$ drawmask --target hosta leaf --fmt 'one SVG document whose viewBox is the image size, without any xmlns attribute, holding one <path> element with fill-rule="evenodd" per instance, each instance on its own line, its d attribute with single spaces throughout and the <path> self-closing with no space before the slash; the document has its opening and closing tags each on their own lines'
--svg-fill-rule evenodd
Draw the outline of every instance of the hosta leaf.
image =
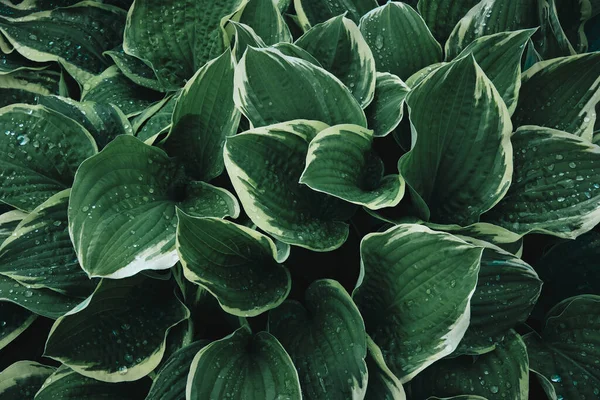
<svg viewBox="0 0 600 400">
<path fill-rule="evenodd" d="M 144 144 L 134 137 L 122 135 L 108 144 L 102 152 L 84 162 L 78 170 L 71 194 L 69 213 L 69 225 L 71 236 L 82 268 L 92 277 L 123 278 L 147 269 L 168 269 L 176 263 L 177 257 L 175 248 L 176 206 L 194 215 L 221 217 L 238 215 L 239 207 L 234 197 L 227 191 L 202 182 L 195 182 L 184 176 L 181 168 L 161 150 Z"/>
<path fill-rule="evenodd" d="M 418 3 L 418 10 L 435 38 L 441 43 L 445 43 L 453 29 L 462 17 L 474 6 L 479 2 L 476 0 L 420 0 Z"/>
<path fill-rule="evenodd" d="M 206 288 L 215 296 L 225 311 L 235 315 L 249 317 L 258 315 L 281 304 L 287 296 L 291 287 L 291 279 L 288 270 L 277 263 L 277 247 L 268 237 L 246 227 L 215 218 L 194 218 L 178 211 L 177 247 L 185 276 L 189 280 Z"/>
<path fill-rule="evenodd" d="M 47 68 L 49 64 L 45 63 L 37 63 L 26 58 L 16 51 L 7 54 L 0 51 L 0 75 L 8 74 L 9 73 L 20 70 L 32 70 L 39 71 Z"/>
<path fill-rule="evenodd" d="M 136 57 L 125 53 L 121 46 L 116 50 L 106 51 L 104 54 L 110 57 L 125 76 L 136 84 L 156 91 L 164 91 L 163 87 L 156 77 L 153 69 L 142 60 Z"/>
<path fill-rule="evenodd" d="M 559 58 L 538 63 L 524 73 L 519 102 L 513 118 L 515 126 L 524 125 L 536 125 L 559 129 L 576 135 L 591 141 L 596 115 L 595 108 L 600 98 L 600 52 L 567 57 Z"/>
<path fill-rule="evenodd" d="M 404 180 L 398 175 L 383 175 L 384 167 L 381 159 L 372 149 L 373 131 L 354 125 L 337 125 L 320 131 L 310 143 L 306 159 L 306 165 L 299 182 L 308 186 L 312 189 L 372 209 L 397 206 L 404 194 Z"/>
<path fill-rule="evenodd" d="M 16 338 L 33 323 L 37 316 L 31 312 L 15 304 L 4 301 L 0 301 L 0 351 Z"/>
<path fill-rule="evenodd" d="M 374 95 L 376 78 L 375 63 L 372 52 L 357 26 L 353 21 L 343 16 L 338 16 L 313 27 L 297 40 L 295 44 L 312 54 L 324 68 L 336 76 L 350 91 L 362 107 L 366 107 L 372 100 Z"/>
<path fill-rule="evenodd" d="M 542 60 L 542 58 L 535 48 L 534 42 L 530 39 L 527 43 L 522 63 L 522 68 L 523 72 L 526 71 L 534 65 Z"/>
<path fill-rule="evenodd" d="M 281 42 L 292 42 L 292 36 L 288 27 L 285 22 L 281 13 L 277 7 L 274 0 L 249 0 L 245 6 L 239 18 L 239 22 L 250 26 L 263 41 L 268 45 L 270 45 Z"/>
<path fill-rule="evenodd" d="M 515 154 L 513 183 L 506 195 L 499 204 L 484 216 L 485 220 L 522 235 L 531 232 L 541 232 L 565 238 L 573 238 L 588 231 L 600 221 L 600 215 L 597 204 L 600 199 L 600 171 L 597 166 L 600 161 L 600 148 L 576 136 L 561 131 L 534 126 L 523 126 L 517 130 L 511 138 Z"/>
<path fill-rule="evenodd" d="M 272 46 L 274 49 L 278 50 L 285 55 L 288 56 L 297 58 L 302 59 L 318 67 L 322 67 L 320 63 L 309 53 L 307 51 L 296 45 L 291 43 L 281 42 L 283 43 L 278 43 Z"/>
<path fill-rule="evenodd" d="M 369 128 L 373 130 L 375 137 L 381 137 L 385 136 L 394 130 L 399 124 L 403 117 L 405 97 L 409 94 L 410 89 L 401 79 L 394 75 L 389 73 L 377 73 L 375 90 L 373 100 L 365 110 Z"/>
<path fill-rule="evenodd" d="M 117 66 L 111 66 L 97 76 L 89 80 L 83 85 L 83 89 L 81 97 L 82 101 L 114 104 L 128 117 L 134 116 L 140 113 L 149 106 L 162 98 L 162 94 L 137 85 L 120 72 Z"/>
<path fill-rule="evenodd" d="M 152 386 L 146 400 L 180 400 L 185 399 L 185 394 L 188 375 L 192 361 L 198 352 L 210 342 L 202 340 L 191 343 L 172 354 L 163 366 L 162 366 L 153 382 Z"/>
<path fill-rule="evenodd" d="M 99 381 L 82 375 L 64 366 L 49 376 L 35 397 L 35 400 L 75 399 L 98 400 L 106 399 L 131 400 L 144 400 L 148 387 L 149 380 L 140 380 L 135 382 L 115 383 L 108 383 Z"/>
<path fill-rule="evenodd" d="M 308 119 L 317 120 L 332 125 L 343 123 L 352 123 L 366 127 L 366 119 L 360 105 L 340 80 L 330 73 L 304 60 L 284 55 L 279 51 L 272 49 L 259 49 L 249 48 L 236 67 L 234 100 L 236 105 L 255 127 L 298 119 Z"/>
<path fill-rule="evenodd" d="M 235 31 L 235 41 L 233 49 L 233 54 L 236 60 L 237 61 L 241 60 L 246 50 L 249 46 L 257 48 L 264 48 L 268 47 L 263 40 L 256 33 L 250 26 L 240 23 L 233 21 L 229 21 Z"/>
<path fill-rule="evenodd" d="M 533 28 L 539 25 L 537 11 L 537 3 L 529 0 L 483 0 L 470 9 L 464 17 L 456 24 L 445 45 L 446 60 L 451 60 L 458 56 L 471 42 L 483 36 L 509 31 L 514 31 L 522 29 Z"/>
<path fill-rule="evenodd" d="M 224 23 L 235 13 L 243 8 L 248 0 L 224 0 L 215 3 L 211 0 L 177 0 L 169 2 L 158 0 L 136 0 L 128 15 L 124 38 L 123 47 L 125 52 L 148 62 L 153 68 L 160 83 L 165 89 L 172 90 L 179 88 L 201 67 L 211 59 L 223 53 L 229 42 L 223 29 Z"/>
<path fill-rule="evenodd" d="M 0 395 L 3 400 L 17 400 L 32 399 L 49 375 L 53 374 L 54 368 L 49 366 L 38 363 L 34 361 L 19 361 L 4 369 L 0 374 Z"/>
<path fill-rule="evenodd" d="M 438 361 L 416 378 L 411 385 L 415 398 L 426 398 L 433 395 L 441 397 L 447 397 L 469 393 L 473 395 L 480 395 L 489 400 L 501 400 L 505 399 L 524 400 L 529 399 L 529 378 L 528 370 L 529 364 L 527 350 L 521 337 L 514 331 L 510 329 L 503 342 L 498 345 L 494 351 L 480 356 L 475 359 L 467 356 L 456 359 L 449 359 Z"/>
<path fill-rule="evenodd" d="M 588 41 L 585 34 L 584 27 L 590 18 L 597 14 L 600 9 L 600 3 L 596 0 L 581 2 L 573 0 L 555 0 L 558 17 L 564 32 L 576 53 L 583 53 L 588 51 Z M 593 21 L 588 24 L 593 24 Z"/>
<path fill-rule="evenodd" d="M 339 400 L 351 398 L 363 398 L 366 392 L 368 374 L 365 360 L 367 353 L 366 335 L 363 320 L 356 306 L 348 294 L 340 284 L 332 280 L 318 280 L 311 284 L 306 292 L 304 306 L 296 301 L 287 301 L 269 313 L 269 331 L 278 339 L 289 354 L 298 372 L 304 400 Z"/>
<path fill-rule="evenodd" d="M 229 336 L 214 342 L 201 349 L 192 361 L 186 391 L 186 400 L 203 400 L 208 398 L 217 400 L 233 398 L 256 400 L 283 398 L 293 400 L 300 400 L 302 397 L 298 380 L 298 375 L 290 358 L 280 343 L 269 333 L 264 331 L 253 335 L 247 327 L 242 327 Z"/>
<path fill-rule="evenodd" d="M 367 364 L 369 377 L 367 390 L 365 400 L 406 400 L 406 396 L 401 383 L 389 369 L 385 363 L 382 352 L 376 344 L 367 336 L 368 351 L 366 360 Z"/>
<path fill-rule="evenodd" d="M 378 72 L 389 72 L 402 79 L 406 79 L 415 72 L 424 67 L 442 60 L 442 51 L 441 47 L 434 38 L 421 17 L 413 8 L 403 2 L 390 2 L 371 11 L 361 18 L 360 29 L 364 37 L 374 54 Z"/>
<path fill-rule="evenodd" d="M 517 257 L 487 244 L 483 252 L 476 290 L 471 300 L 471 313 L 469 326 L 458 348 L 454 354 L 480 354 L 493 350 L 508 331 L 527 319 L 537 300 L 542 286 L 542 282 L 532 267 Z"/>
<path fill-rule="evenodd" d="M 300 26 L 306 31 L 313 25 L 320 23 L 342 14 L 346 13 L 347 17 L 358 23 L 362 16 L 377 6 L 377 0 L 333 0 L 324 2 L 319 0 L 294 0 L 294 6 L 297 13 Z"/>
<path fill-rule="evenodd" d="M 0 109 L 0 200 L 22 210 L 30 211 L 56 193 L 71 186 L 76 169 L 82 161 L 96 153 L 97 148 L 91 135 L 79 124 L 67 117 L 41 106 L 31 106 L 17 104 Z"/>
<path fill-rule="evenodd" d="M 66 90 L 61 72 L 54 71 L 49 69 L 39 71 L 27 70 L 18 70 L 8 74 L 0 75 L 0 107 L 2 107 L 16 103 L 37 104 L 39 97 L 45 95 L 50 95 L 61 94 L 66 95 Z"/>
<path fill-rule="evenodd" d="M 305 247 L 317 251 L 326 251 L 336 249 L 344 243 L 348 235 L 348 225 L 338 220 L 343 207 L 340 201 L 320 193 L 315 192 L 298 182 L 303 171 L 308 147 L 308 141 L 328 126 L 320 122 L 297 120 L 256 129 L 228 138 L 225 147 L 224 158 L 228 174 L 246 213 L 258 227 L 275 238 L 289 244 Z"/>
<path fill-rule="evenodd" d="M 84 297 L 90 295 L 98 282 L 89 279 L 79 265 L 68 232 L 67 212 L 70 190 L 67 189 L 56 194 L 36 208 L 26 217 L 19 224 L 13 233 L 0 247 L 0 273 L 33 288 L 48 288 L 64 294 Z"/>
<path fill-rule="evenodd" d="M 179 95 L 173 95 L 156 104 L 140 114 L 136 118 L 133 125 L 139 124 L 138 129 L 134 126 L 134 130 L 136 130 L 136 136 L 141 140 L 148 144 L 152 144 L 158 136 L 169 131 L 171 127 L 173 112 Z M 148 116 L 143 114 L 152 109 Z M 137 118 L 143 118 L 143 120 L 137 121 Z M 156 110 L 152 108 L 157 107 Z"/>
<path fill-rule="evenodd" d="M 381 349 L 385 361 L 393 373 L 403 382 L 407 382 L 432 363 L 451 353 L 457 347 L 469 324 L 471 298 L 475 289 L 482 249 L 471 245 L 449 234 L 433 231 L 421 225 L 401 224 L 382 233 L 370 233 L 361 241 L 361 274 L 353 296 L 365 320 L 367 331 L 373 340 Z"/>
<path fill-rule="evenodd" d="M 20 53 L 29 59 L 37 62 L 58 61 L 81 85 L 93 76 L 99 74 L 110 65 L 109 60 L 101 55 L 104 51 L 112 49 L 122 42 L 126 13 L 121 9 L 91 1 L 83 1 L 70 7 L 60 8 L 49 11 L 41 11 L 16 19 L 0 18 L 0 30 L 15 48 Z"/>
<path fill-rule="evenodd" d="M 593 295 L 584 295 L 567 299 L 555 306 L 547 315 L 541 336 L 533 332 L 524 337 L 529 355 L 530 369 L 537 374 L 548 396 L 557 399 L 580 399 L 597 397 L 600 386 L 600 371 L 596 362 L 600 356 L 600 339 L 598 333 L 600 329 L 600 297 Z"/>
<path fill-rule="evenodd" d="M 11 210 L 0 215 L 0 244 L 9 237 L 20 222 L 22 220 L 28 215 L 20 210 Z"/>
<path fill-rule="evenodd" d="M 511 113 L 515 110 L 521 84 L 521 61 L 525 46 L 530 37 L 535 33 L 533 29 L 510 32 L 505 32 L 481 37 L 475 40 L 464 49 L 458 57 L 464 56 L 470 53 L 501 95 L 508 109 Z"/>
<path fill-rule="evenodd" d="M 44 355 L 61 362 L 84 376 L 106 382 L 118 382 L 138 380 L 152 371 L 158 364 L 164 355 L 167 332 L 181 321 L 189 317 L 189 312 L 176 296 L 170 280 L 156 279 L 140 274 L 132 278 L 115 280 L 103 279 L 93 294 L 80 305 L 54 323 L 47 341 Z"/>
<path fill-rule="evenodd" d="M 173 127 L 163 146 L 168 154 L 176 157 L 185 167 L 187 175 L 196 180 L 208 181 L 220 175 L 224 169 L 223 160 L 223 147 L 226 137 L 234 135 L 239 124 L 240 114 L 236 108 L 232 98 L 234 89 L 234 66 L 231 52 L 228 50 L 219 57 L 209 62 L 196 73 L 185 86 L 175 105 L 172 120 Z"/>
<path fill-rule="evenodd" d="M 540 0 L 538 4 L 539 22 L 541 35 L 544 40 L 537 41 L 540 52 L 544 59 L 549 59 L 564 56 L 575 55 L 576 52 L 565 33 L 563 29 L 563 25 L 559 18 L 555 0 Z M 577 3 L 569 6 L 579 6 Z M 583 4 L 587 3 L 585 7 L 590 3 L 586 1 Z"/>
<path fill-rule="evenodd" d="M 512 127 L 508 111 L 499 93 L 471 56 L 466 56 L 436 70 L 407 96 L 413 139 L 413 149 L 401 158 L 398 164 L 400 172 L 416 196 L 422 218 L 439 223 L 455 223 L 463 226 L 477 222 L 481 214 L 495 205 L 505 194 L 511 181 L 512 169 L 512 147 L 510 141 Z"/>
</svg>

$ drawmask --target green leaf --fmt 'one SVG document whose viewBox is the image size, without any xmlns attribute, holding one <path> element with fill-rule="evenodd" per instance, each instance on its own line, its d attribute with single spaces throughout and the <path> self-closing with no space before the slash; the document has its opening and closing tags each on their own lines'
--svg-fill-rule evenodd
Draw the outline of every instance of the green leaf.
<svg viewBox="0 0 600 400">
<path fill-rule="evenodd" d="M 515 256 L 489 244 L 484 244 L 485 248 L 482 256 L 476 290 L 471 300 L 471 314 L 469 327 L 454 355 L 467 354 L 477 355 L 493 350 L 509 330 L 526 321 L 534 306 L 540 294 L 542 282 L 532 267 L 522 260 Z M 473 241 L 475 245 L 481 241 Z"/>
<path fill-rule="evenodd" d="M 32 61 L 41 62 L 58 61 L 81 85 L 95 75 L 99 74 L 110 65 L 108 59 L 101 54 L 121 44 L 125 20 L 125 12 L 121 9 L 91 1 L 83 1 L 70 7 L 60 8 L 49 11 L 36 12 L 20 18 L 12 19 L 0 17 L 0 30 L 17 51 Z"/>
<path fill-rule="evenodd" d="M 24 211 L 30 211 L 56 193 L 71 186 L 75 172 L 80 163 L 97 152 L 96 144 L 86 129 L 71 119 L 44 107 L 18 104 L 0 109 L 0 200 Z"/>
<path fill-rule="evenodd" d="M 445 43 L 455 26 L 464 15 L 474 6 L 478 3 L 478 0 L 420 0 L 418 3 L 418 10 L 432 33 L 439 43 Z"/>
<path fill-rule="evenodd" d="M 512 147 L 510 141 L 512 127 L 508 111 L 500 95 L 492 83 L 470 55 L 441 67 L 432 73 L 410 93 L 407 99 L 410 115 L 413 148 L 399 160 L 398 167 L 417 201 L 421 218 L 438 223 L 455 223 L 463 226 L 477 222 L 481 214 L 491 208 L 504 196 L 511 182 L 512 168 Z"/>
<path fill-rule="evenodd" d="M 17 226 L 28 214 L 23 212 L 19 210 L 12 210 L 7 212 L 0 215 L 0 244 L 9 237 Z"/>
<path fill-rule="evenodd" d="M 0 351 L 15 339 L 33 323 L 37 316 L 29 311 L 15 304 L 4 301 L 0 301 Z"/>
<path fill-rule="evenodd" d="M 508 31 L 515 31 L 529 28 L 533 28 L 539 25 L 537 3 L 529 0 L 483 0 L 470 9 L 467 13 L 456 25 L 450 35 L 445 45 L 446 60 L 451 60 L 457 57 L 470 43 L 479 38 L 485 36 Z"/>
<path fill-rule="evenodd" d="M 378 72 L 389 72 L 402 79 L 406 79 L 415 72 L 426 66 L 442 61 L 442 48 L 434 38 L 420 15 L 410 6 L 401 2 L 390 2 L 371 11 L 360 19 L 360 29 L 364 37 L 374 54 Z"/>
<path fill-rule="evenodd" d="M 350 91 L 363 109 L 373 100 L 376 79 L 375 62 L 372 52 L 355 23 L 351 20 L 343 16 L 338 16 L 327 21 L 316 25 L 299 38 L 295 44 L 312 54 L 325 69 L 337 77 Z"/>
<path fill-rule="evenodd" d="M 144 400 L 148 387 L 148 380 L 140 380 L 135 382 L 117 383 L 108 383 L 95 380 L 81 375 L 66 367 L 62 366 L 48 378 L 39 391 L 35 396 L 35 400 L 75 399 L 96 400 L 110 399 L 127 400 Z"/>
<path fill-rule="evenodd" d="M 209 343 L 209 341 L 201 340 L 190 344 L 173 353 L 158 372 L 146 400 L 181 400 L 185 398 L 187 379 L 191 364 L 197 353 Z"/>
<path fill-rule="evenodd" d="M 535 48 L 534 42 L 530 39 L 528 40 L 523 61 L 522 60 L 523 68 L 522 66 L 523 71 L 526 71 L 538 62 L 542 61 L 542 58 Z"/>
<path fill-rule="evenodd" d="M 12 234 L 0 247 L 0 273 L 33 288 L 48 288 L 63 294 L 84 297 L 89 295 L 96 286 L 97 281 L 89 279 L 79 265 L 68 231 L 67 212 L 70 190 L 67 189 L 56 194 L 36 208 L 26 217 L 21 221 Z"/>
<path fill-rule="evenodd" d="M 470 301 L 476 286 L 482 249 L 471 245 L 456 237 L 446 233 L 433 231 L 421 225 L 401 224 L 381 233 L 370 233 L 361 241 L 361 273 L 353 297 L 365 320 L 367 331 L 373 340 L 381 349 L 385 362 L 401 382 L 407 382 L 432 363 L 453 352 L 458 345 L 468 327 L 470 315 Z"/>
<path fill-rule="evenodd" d="M 242 327 L 223 339 L 213 342 L 200 350 L 193 359 L 188 377 L 186 393 L 186 399 L 193 400 L 238 398 L 246 400 L 259 400 L 280 398 L 294 400 L 302 399 L 298 376 L 290 357 L 279 342 L 269 333 L 264 331 L 253 335 L 247 327 Z"/>
<path fill-rule="evenodd" d="M 598 202 L 600 198 L 600 171 L 597 166 L 600 161 L 600 148 L 574 135 L 553 129 L 534 126 L 524 126 L 519 128 L 511 138 L 515 153 L 513 182 L 506 196 L 489 212 L 483 217 L 485 221 L 498 225 L 521 235 L 532 232 L 539 232 L 565 238 L 573 238 L 588 231 L 600 221 Z"/>
<path fill-rule="evenodd" d="M 550 59 L 565 56 L 576 55 L 577 53 L 570 42 L 563 29 L 563 23 L 559 19 L 558 11 L 554 0 L 540 0 L 538 3 L 538 8 L 540 31 L 543 40 L 538 40 L 537 43 L 540 53 L 544 59 Z M 589 1 L 582 2 L 583 7 L 589 7 Z M 580 4 L 570 4 L 570 7 L 578 7 Z"/>
<path fill-rule="evenodd" d="M 142 60 L 136 57 L 125 53 L 121 46 L 116 50 L 106 51 L 104 54 L 110 57 L 124 75 L 136 84 L 156 91 L 164 91 L 164 88 L 158 80 L 153 69 Z"/>
<path fill-rule="evenodd" d="M 367 390 L 364 400 L 406 400 L 406 396 L 401 383 L 389 369 L 385 363 L 382 352 L 376 344 L 367 336 L 368 351 L 366 360 L 367 364 L 369 377 Z"/>
<path fill-rule="evenodd" d="M 411 386 L 414 397 L 424 399 L 430 396 L 448 397 L 468 393 L 482 396 L 489 400 L 501 400 L 505 399 L 524 400 L 529 399 L 529 365 L 527 349 L 523 340 L 515 331 L 511 330 L 507 334 L 502 343 L 498 345 L 494 351 L 480 356 L 475 359 L 467 356 L 456 359 L 447 359 L 437 362 L 427 369 L 412 382 Z"/>
<path fill-rule="evenodd" d="M 324 2 L 319 0 L 294 0 L 294 6 L 297 13 L 300 25 L 306 32 L 313 25 L 320 23 L 347 12 L 347 16 L 357 24 L 362 16 L 377 6 L 377 0 L 333 0 Z"/>
<path fill-rule="evenodd" d="M 302 59 L 318 67 L 322 67 L 318 60 L 317 60 L 309 53 L 305 50 L 295 44 L 282 42 L 283 43 L 278 43 L 272 46 L 271 47 L 279 51 L 285 55 L 288 56 L 297 58 Z"/>
<path fill-rule="evenodd" d="M 523 337 L 529 354 L 530 369 L 538 375 L 545 391 L 550 398 L 561 399 L 580 399 L 597 397 L 600 386 L 600 376 L 596 361 L 600 356 L 600 339 L 598 333 L 600 329 L 600 318 L 598 313 L 600 309 L 600 297 L 593 295 L 583 295 L 566 299 L 554 307 L 548 314 L 540 337 L 535 331 Z"/>
<path fill-rule="evenodd" d="M 503 32 L 496 34 L 481 37 L 475 40 L 470 44 L 459 54 L 458 58 L 471 54 L 501 95 L 510 113 L 514 112 L 517 105 L 517 101 L 521 84 L 521 61 L 525 46 L 527 42 L 534 33 L 535 29 L 530 29 L 511 32 Z"/>
<path fill-rule="evenodd" d="M 251 229 L 227 221 L 214 218 L 194 218 L 178 211 L 177 248 L 185 276 L 189 280 L 205 288 L 215 296 L 225 311 L 237 316 L 252 317 L 276 307 L 284 301 L 291 288 L 291 279 L 288 270 L 277 263 L 277 249 L 271 239 Z"/>
<path fill-rule="evenodd" d="M 515 126 L 526 125 L 536 125 L 559 129 L 576 135 L 591 141 L 596 117 L 595 108 L 600 99 L 600 52 L 560 58 L 541 62 L 536 64 L 524 73 L 519 102 L 513 118 Z"/>
<path fill-rule="evenodd" d="M 30 60 L 23 56 L 19 53 L 17 51 L 13 51 L 7 54 L 1 51 L 0 52 L 0 75 L 2 75 L 21 70 L 30 70 L 39 71 L 48 68 L 48 63 L 38 63 Z"/>
<path fill-rule="evenodd" d="M 61 73 L 48 69 L 39 71 L 31 70 L 18 70 L 8 74 L 0 75 L 0 107 L 4 107 L 16 103 L 37 104 L 40 95 L 65 94 L 64 81 Z"/>
<path fill-rule="evenodd" d="M 394 75 L 389 73 L 378 73 L 376 75 L 376 83 L 373 101 L 369 105 L 365 110 L 369 128 L 373 130 L 375 137 L 382 137 L 387 135 L 397 127 L 403 118 L 404 110 L 404 103 L 410 89 L 401 79 Z"/>
<path fill-rule="evenodd" d="M 193 215 L 221 217 L 229 216 L 238 217 L 239 207 L 234 197 L 227 191 L 202 182 L 192 181 L 183 174 L 182 167 L 169 158 L 162 150 L 146 145 L 134 137 L 123 135 L 110 142 L 100 153 L 81 164 L 73 185 L 69 207 L 69 229 L 80 264 L 90 277 L 124 278 L 148 269 L 168 269 L 178 261 L 175 248 L 176 206 Z"/>
<path fill-rule="evenodd" d="M 320 121 L 330 125 L 349 123 L 366 126 L 366 119 L 360 105 L 340 80 L 330 73 L 304 60 L 284 55 L 279 51 L 272 49 L 259 49 L 249 48 L 236 67 L 234 100 L 236 105 L 255 127 L 299 119 L 308 119 Z"/>
<path fill-rule="evenodd" d="M 319 280 L 312 283 L 306 291 L 304 306 L 296 301 L 286 301 L 279 307 L 271 311 L 269 317 L 269 330 L 282 344 L 290 356 L 297 369 L 304 399 L 311 400 L 321 399 L 326 400 L 358 399 L 363 398 L 366 392 L 368 375 L 365 359 L 367 355 L 367 347 L 365 330 L 363 320 L 356 306 L 346 291 L 338 282 L 331 280 Z"/>
<path fill-rule="evenodd" d="M 172 129 L 164 144 L 164 148 L 169 155 L 174 156 L 185 166 L 187 175 L 194 179 L 208 182 L 222 173 L 224 168 L 223 161 L 223 148 L 226 137 L 234 135 L 239 125 L 240 115 L 233 102 L 234 80 L 234 66 L 232 54 L 228 50 L 219 57 L 209 62 L 199 70 L 188 82 L 176 102 L 172 118 Z"/>
<path fill-rule="evenodd" d="M 4 369 L 0 374 L 0 395 L 3 400 L 17 400 L 32 399 L 47 377 L 53 373 L 55 368 L 32 361 L 19 361 Z"/>
<path fill-rule="evenodd" d="M 240 23 L 233 21 L 229 21 L 235 31 L 235 43 L 233 49 L 233 54 L 236 60 L 237 61 L 241 60 L 247 48 L 251 46 L 257 48 L 264 48 L 268 47 L 262 39 L 256 33 L 250 26 Z"/>
<path fill-rule="evenodd" d="M 340 247 L 345 241 L 349 233 L 348 225 L 338 220 L 349 209 L 340 201 L 320 193 L 315 192 L 299 182 L 304 167 L 309 140 L 328 126 L 320 122 L 297 120 L 256 129 L 228 138 L 225 147 L 224 157 L 227 171 L 245 212 L 258 227 L 275 238 L 286 243 L 307 248 L 316 251 L 328 251 Z"/>
<path fill-rule="evenodd" d="M 281 42 L 292 42 L 292 35 L 281 14 L 274 0 L 249 0 L 245 6 L 239 18 L 239 22 L 250 26 L 263 41 L 268 45 L 272 45 Z"/>
<path fill-rule="evenodd" d="M 178 98 L 179 92 L 178 94 L 168 97 L 150 107 L 145 111 L 138 115 L 134 121 L 134 129 L 136 132 L 136 136 L 147 144 L 152 144 L 160 135 L 168 132 L 171 127 L 173 112 Z"/>
<path fill-rule="evenodd" d="M 178 323 L 189 317 L 189 312 L 176 296 L 170 280 L 154 279 L 139 273 L 130 279 L 102 280 L 93 294 L 80 305 L 54 323 L 47 341 L 44 356 L 49 357 L 61 362 L 84 376 L 105 382 L 120 382 L 137 380 L 147 375 L 158 365 L 163 356 L 168 331 Z"/>
<path fill-rule="evenodd" d="M 373 131 L 354 125 L 337 125 L 320 131 L 310 143 L 306 159 L 306 166 L 300 178 L 299 182 L 308 186 L 312 189 L 371 209 L 377 209 L 397 206 L 404 194 L 404 180 L 398 175 L 384 175 L 384 168 L 383 161 L 372 149 Z"/>
<path fill-rule="evenodd" d="M 123 46 L 125 53 L 138 57 L 152 66 L 161 85 L 168 90 L 179 89 L 200 68 L 208 61 L 223 53 L 230 42 L 223 28 L 227 20 L 242 9 L 248 0 L 224 0 L 216 3 L 210 0 L 178 0 L 170 2 L 159 0 L 136 0 L 127 17 Z"/>
<path fill-rule="evenodd" d="M 120 72 L 119 68 L 113 65 L 97 76 L 90 79 L 83 85 L 83 89 L 81 97 L 82 101 L 110 104 L 114 104 L 128 117 L 134 116 L 140 113 L 152 104 L 161 99 L 163 94 L 137 85 Z"/>
</svg>

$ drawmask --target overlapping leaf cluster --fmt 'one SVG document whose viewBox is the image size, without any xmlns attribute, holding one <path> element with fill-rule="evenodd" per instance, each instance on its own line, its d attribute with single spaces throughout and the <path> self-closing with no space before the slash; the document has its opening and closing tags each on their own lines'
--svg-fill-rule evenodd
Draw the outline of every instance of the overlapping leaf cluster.
<svg viewBox="0 0 600 400">
<path fill-rule="evenodd" d="M 0 398 L 5 399 L 279 399 L 527 399 L 543 389 L 550 400 L 600 397 L 600 290 L 596 260 L 600 252 L 600 146 L 596 110 L 600 99 L 599 4 L 586 0 L 423 0 L 405 3 L 368 0 L 127 0 L 0 1 L 0 309 Z"/>
</svg>

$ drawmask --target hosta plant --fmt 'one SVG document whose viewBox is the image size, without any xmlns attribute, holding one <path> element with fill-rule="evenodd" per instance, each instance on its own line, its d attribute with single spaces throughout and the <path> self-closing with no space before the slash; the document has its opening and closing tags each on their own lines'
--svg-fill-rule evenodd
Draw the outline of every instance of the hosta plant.
<svg viewBox="0 0 600 400">
<path fill-rule="evenodd" d="M 0 0 L 0 365 L 0 397 L 4 400 L 54 399 L 249 400 L 595 399 L 600 397 L 600 185 L 600 131 L 596 116 L 600 94 L 600 5 L 590 0 L 424 0 L 403 2 L 367 0 L 60 0 Z"/>
</svg>

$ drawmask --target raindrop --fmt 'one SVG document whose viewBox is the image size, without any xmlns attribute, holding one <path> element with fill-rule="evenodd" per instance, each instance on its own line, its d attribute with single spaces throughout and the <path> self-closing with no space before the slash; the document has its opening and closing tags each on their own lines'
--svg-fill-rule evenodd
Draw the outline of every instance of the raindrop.
<svg viewBox="0 0 600 400">
<path fill-rule="evenodd" d="M 127 374 L 128 370 L 129 369 L 125 366 L 122 366 L 118 368 L 118 372 L 120 375 L 124 375 Z"/>
<path fill-rule="evenodd" d="M 20 145 L 27 145 L 25 144 L 29 143 L 29 139 L 27 135 L 20 135 L 16 137 L 19 144 Z"/>
<path fill-rule="evenodd" d="M 375 47 L 379 50 L 381 50 L 383 47 L 383 36 L 381 35 L 377 35 L 375 41 Z"/>
<path fill-rule="evenodd" d="M 574 168 L 576 168 L 576 164 L 573 162 L 571 162 L 567 165 L 569 165 L 569 167 L 573 169 Z"/>
<path fill-rule="evenodd" d="M 32 297 L 33 296 L 33 292 L 30 290 L 28 290 L 24 292 L 24 296 L 28 298 Z"/>
<path fill-rule="evenodd" d="M 551 376 L 551 381 L 556 383 L 560 383 L 562 380 L 561 376 L 557 374 L 555 374 Z"/>
<path fill-rule="evenodd" d="M 494 394 L 499 392 L 499 390 L 498 386 L 491 386 L 489 390 L 490 390 L 491 393 L 495 393 Z"/>
<path fill-rule="evenodd" d="M 563 158 L 563 156 L 559 154 L 555 156 L 556 160 L 562 160 Z"/>
</svg>

